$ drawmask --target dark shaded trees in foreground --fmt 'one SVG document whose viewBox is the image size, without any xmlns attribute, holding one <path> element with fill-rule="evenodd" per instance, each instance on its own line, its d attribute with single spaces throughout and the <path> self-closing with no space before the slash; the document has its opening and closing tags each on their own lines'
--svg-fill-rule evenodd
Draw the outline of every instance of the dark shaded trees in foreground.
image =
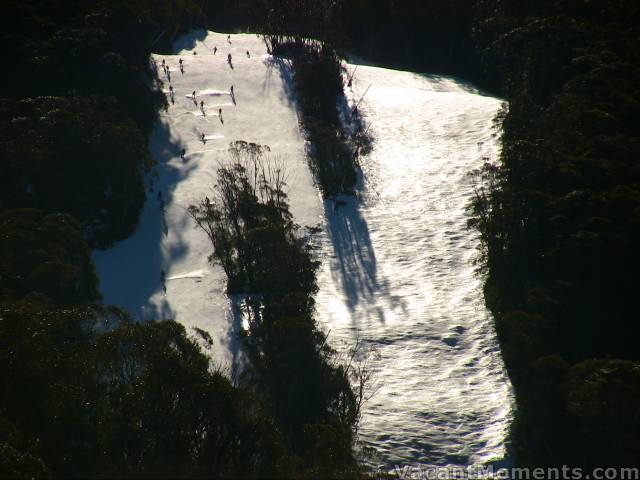
<svg viewBox="0 0 640 480">
<path fill-rule="evenodd" d="M 69 216 L 24 209 L 0 215 L 0 287 L 2 294 L 0 305 L 0 474 L 3 478 L 148 476 L 157 477 L 269 475 L 277 472 L 285 451 L 277 429 L 261 406 L 261 401 L 245 390 L 233 387 L 226 377 L 212 368 L 197 342 L 187 336 L 183 326 L 171 321 L 135 325 L 122 311 L 97 304 L 97 279 L 78 224 Z"/>
<path fill-rule="evenodd" d="M 211 370 L 208 359 L 195 342 L 187 337 L 183 326 L 172 321 L 155 322 L 143 325 L 133 323 L 120 310 L 86 306 L 48 309 L 35 302 L 18 301 L 0 308 L 0 376 L 3 380 L 3 394 L 0 406 L 0 464 L 3 477 L 139 477 L 170 478 L 190 476 L 241 476 L 254 474 L 274 475 L 283 452 L 278 432 L 269 417 L 261 413 L 260 403 L 250 393 L 233 387 L 224 375 Z"/>
<path fill-rule="evenodd" d="M 78 223 L 67 215 L 24 209 L 0 214 L 0 446 L 0 476 L 6 478 L 61 477 L 206 477 L 273 476 L 284 475 L 290 467 L 282 437 L 260 399 L 245 389 L 234 387 L 225 375 L 213 368 L 199 345 L 207 343 L 187 335 L 183 326 L 170 320 L 136 325 L 122 310 L 100 305 L 95 271 Z"/>
</svg>

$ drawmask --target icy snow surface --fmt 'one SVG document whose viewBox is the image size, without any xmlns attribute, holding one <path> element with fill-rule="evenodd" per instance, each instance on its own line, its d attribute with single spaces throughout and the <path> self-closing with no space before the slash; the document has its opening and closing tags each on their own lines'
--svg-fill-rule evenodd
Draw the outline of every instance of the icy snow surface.
<svg viewBox="0 0 640 480">
<path fill-rule="evenodd" d="M 369 360 L 374 373 L 373 396 L 365 406 L 360 433 L 363 444 L 379 452 L 369 463 L 391 469 L 395 465 L 470 465 L 503 458 L 513 404 L 511 389 L 505 374 L 490 315 L 483 303 L 480 277 L 473 271 L 478 242 L 476 233 L 465 226 L 468 216 L 465 208 L 474 192 L 469 172 L 480 166 L 483 156 L 495 157 L 500 145 L 491 121 L 500 105 L 500 100 L 479 94 L 472 86 L 453 79 L 360 65 L 346 96 L 352 104 L 370 87 L 359 107 L 376 141 L 373 153 L 363 160 L 363 183 L 356 198 L 345 198 L 346 206 L 320 200 L 304 157 L 305 145 L 299 127 L 287 66 L 267 55 L 261 40 L 254 35 L 230 35 L 199 31 L 179 38 L 173 55 L 154 55 L 167 95 L 170 87 L 160 65 L 163 58 L 170 69 L 175 103 L 162 115 L 150 143 L 159 166 L 136 233 L 106 251 L 94 253 L 105 303 L 122 305 L 138 320 L 174 318 L 186 326 L 208 330 L 215 342 L 212 353 L 218 363 L 231 366 L 237 363 L 239 346 L 233 333 L 239 329 L 226 294 L 223 270 L 209 265 L 210 244 L 204 233 L 195 228 L 185 209 L 210 193 L 229 141 L 241 140 L 267 144 L 288 170 L 291 208 L 298 224 L 322 227 L 315 241 L 322 264 L 318 274 L 317 319 L 329 334 L 329 342 L 339 350 L 348 349 L 358 339 L 373 350 Z M 227 63 L 227 53 L 232 53 L 233 70 Z M 184 74 L 179 73 L 179 58 L 184 60 Z M 228 93 L 233 84 L 236 104 Z M 200 100 L 205 102 L 205 116 L 200 109 Z M 195 89 L 197 104 L 190 97 Z"/>
</svg>

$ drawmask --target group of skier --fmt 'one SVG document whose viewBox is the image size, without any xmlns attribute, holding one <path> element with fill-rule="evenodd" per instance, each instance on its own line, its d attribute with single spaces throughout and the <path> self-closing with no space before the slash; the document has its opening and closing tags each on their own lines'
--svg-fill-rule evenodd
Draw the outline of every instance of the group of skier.
<svg viewBox="0 0 640 480">
<path fill-rule="evenodd" d="M 174 95 L 174 89 L 171 83 L 171 70 L 163 58 L 161 65 L 164 73 L 169 83 L 169 96 L 172 104 L 175 104 Z M 160 271 L 160 279 L 163 291 L 166 295 L 166 274 L 164 270 Z M 158 192 L 158 200 L 161 211 L 164 217 L 165 205 L 161 192 Z M 203 116 L 206 116 L 205 104 L 204 100 L 200 100 L 199 106 Z M 235 94 L 233 85 L 231 85 L 229 91 L 232 100 L 234 105 L 236 104 Z M 190 96 L 195 105 L 198 106 L 198 101 L 195 89 Z M 186 160 L 186 148 L 182 148 L 180 152 L 180 157 L 184 163 Z M 184 62 L 182 58 L 179 58 L 179 68 L 182 75 L 184 75 Z M 232 56 L 229 52 L 226 59 L 228 64 L 233 70 Z M 224 124 L 222 112 L 222 108 L 218 108 L 218 115 L 221 123 Z M 200 133 L 200 139 L 205 145 L 207 139 L 205 133 Z M 218 47 L 214 46 L 213 51 L 214 55 L 217 53 Z M 251 58 L 249 50 L 246 50 L 246 57 Z M 226 41 L 231 44 L 231 39 L 229 34 Z M 194 49 L 193 55 L 198 55 Z"/>
</svg>

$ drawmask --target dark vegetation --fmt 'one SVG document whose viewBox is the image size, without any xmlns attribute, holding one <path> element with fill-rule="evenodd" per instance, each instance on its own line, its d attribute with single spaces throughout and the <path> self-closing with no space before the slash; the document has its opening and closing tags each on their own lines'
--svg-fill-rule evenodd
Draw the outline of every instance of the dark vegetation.
<svg viewBox="0 0 640 480">
<path fill-rule="evenodd" d="M 294 86 L 298 101 L 300 123 L 309 144 L 307 153 L 309 165 L 322 192 L 327 197 L 343 193 L 353 193 L 357 182 L 357 152 L 340 118 L 339 106 L 340 102 L 347 104 L 344 98 L 343 71 L 340 57 L 334 47 L 327 43 L 302 37 L 267 34 L 265 40 L 269 49 L 274 55 L 285 58 L 293 73 Z"/>
<path fill-rule="evenodd" d="M 98 283 L 89 249 L 83 238 L 78 222 L 68 214 L 46 214 L 36 209 L 16 209 L 0 214 L 0 293 L 0 301 L 21 300 L 33 300 L 58 306 L 63 305 L 91 303 L 99 300 Z"/>
<path fill-rule="evenodd" d="M 324 195 L 329 196 L 342 193 L 353 193 L 357 182 L 357 153 L 342 123 L 338 108 L 339 102 L 344 100 L 343 81 L 341 60 L 335 50 L 325 44 L 309 43 L 296 50 L 291 62 L 298 101 L 301 123 L 309 145 L 308 154 L 310 167 Z"/>
<path fill-rule="evenodd" d="M 482 177 L 484 186 L 473 208 L 486 251 L 486 301 L 494 312 L 506 363 L 516 390 L 519 409 L 514 430 L 519 462 L 524 464 L 635 465 L 640 457 L 640 353 L 636 340 L 635 274 L 640 266 L 640 172 L 639 168 L 640 62 L 640 5 L 632 1 L 525 2 L 506 0 L 477 1 L 474 36 L 492 81 L 501 86 L 511 105 L 504 113 L 503 153 L 498 165 L 485 167 Z"/>
<path fill-rule="evenodd" d="M 301 470 L 324 476 L 344 476 L 358 469 L 352 451 L 363 394 L 362 387 L 356 393 L 349 382 L 354 378 L 362 386 L 367 374 L 352 363 L 344 365 L 336 362 L 334 353 L 328 345 L 326 335 L 319 330 L 314 319 L 314 296 L 317 291 L 315 272 L 319 264 L 312 257 L 310 247 L 299 234 L 299 227 L 293 223 L 287 200 L 285 171 L 267 157 L 269 147 L 237 141 L 231 144 L 229 149 L 230 163 L 220 168 L 213 199 L 206 198 L 188 209 L 197 225 L 205 231 L 214 247 L 211 261 L 221 264 L 227 274 L 229 293 L 243 293 L 235 300 L 240 304 L 246 327 L 241 334 L 249 362 L 242 375 L 242 382 L 265 399 L 289 449 L 296 454 Z"/>
<path fill-rule="evenodd" d="M 281 59 L 286 59 L 293 73 L 294 87 L 298 102 L 300 123 L 309 143 L 308 154 L 309 165 L 323 194 L 327 197 L 339 194 L 353 194 L 358 180 L 358 158 L 370 148 L 372 142 L 356 109 L 341 114 L 341 108 L 347 109 L 347 102 L 344 93 L 344 70 L 342 63 L 344 39 L 340 25 L 339 10 L 333 2 L 323 1 L 308 1 L 277 0 L 263 3 L 264 20 L 256 27 L 263 35 L 269 51 Z"/>
<path fill-rule="evenodd" d="M 122 311 L 96 306 L 48 308 L 36 302 L 17 301 L 0 309 L 0 374 L 4 383 L 0 416 L 0 466 L 3 478 L 30 477 L 135 477 L 157 478 L 230 476 L 235 477 L 254 473 L 275 474 L 282 449 L 277 430 L 250 392 L 233 387 L 225 376 L 210 369 L 209 362 L 196 343 L 187 337 L 183 326 L 172 321 L 153 322 L 142 325 L 132 323 Z"/>
<path fill-rule="evenodd" d="M 3 17 L 11 19 L 0 32 L 0 41 L 11 54 L 11 68 L 3 74 L 4 86 L 0 103 L 0 211 L 20 207 L 38 208 L 50 212 L 72 213 L 81 223 L 91 245 L 106 246 L 115 240 L 127 237 L 134 229 L 145 198 L 143 176 L 152 164 L 147 144 L 157 109 L 163 105 L 164 98 L 150 89 L 153 73 L 148 67 L 151 48 L 161 50 L 178 33 L 204 17 L 194 2 L 187 0 L 156 2 L 147 0 L 125 1 L 65 1 L 61 2 L 8 0 L 2 4 Z"/>
<path fill-rule="evenodd" d="M 458 0 L 349 0 L 338 3 L 340 25 L 346 36 L 345 44 L 349 51 L 369 61 L 386 65 L 438 74 L 457 75 L 480 83 L 484 86 L 487 82 L 480 68 L 480 58 L 474 46 L 474 40 L 471 35 L 474 18 L 474 8 L 478 1 Z"/>
<path fill-rule="evenodd" d="M 53 212 L 67 212 L 80 221 L 88 241 L 95 245 L 105 245 L 114 239 L 126 237 L 135 226 L 145 198 L 143 174 L 151 166 L 151 158 L 147 149 L 147 138 L 131 118 L 124 113 L 113 98 L 96 97 L 42 97 L 17 100 L 0 99 L 0 153 L 3 157 L 0 185 L 2 210 L 27 206 Z"/>
<path fill-rule="evenodd" d="M 311 38 L 332 46 L 341 54 L 348 52 L 373 63 L 441 74 L 458 75 L 485 84 L 486 76 L 482 72 L 479 52 L 476 48 L 471 34 L 474 20 L 474 6 L 479 3 L 466 0 L 286 0 L 225 0 L 220 2 L 212 2 L 208 12 L 209 21 L 218 28 L 266 32 L 289 37 Z"/>
<path fill-rule="evenodd" d="M 225 376 L 211 368 L 198 343 L 187 336 L 183 326 L 170 320 L 135 325 L 121 310 L 100 305 L 94 268 L 78 222 L 67 214 L 47 214 L 31 208 L 0 213 L 0 454 L 0 477 L 5 478 L 60 477 L 112 477 L 133 476 L 156 477 L 276 475 L 285 453 L 280 434 L 260 401 L 246 389 L 234 387 Z"/>
<path fill-rule="evenodd" d="M 335 51 L 326 45 L 314 44 L 305 46 L 301 53 L 293 56 L 291 64 L 294 74 L 294 85 L 298 95 L 301 121 L 309 144 L 309 164 L 324 194 L 328 196 L 340 193 L 353 193 L 357 180 L 357 159 L 340 120 L 338 109 L 338 101 L 343 98 L 343 80 L 340 59 Z"/>
</svg>

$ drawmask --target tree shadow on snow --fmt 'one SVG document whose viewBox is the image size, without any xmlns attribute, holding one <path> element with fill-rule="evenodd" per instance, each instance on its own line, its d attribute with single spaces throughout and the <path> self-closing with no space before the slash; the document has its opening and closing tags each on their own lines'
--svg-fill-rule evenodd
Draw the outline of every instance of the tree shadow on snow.
<svg viewBox="0 0 640 480">
<path fill-rule="evenodd" d="M 172 203 L 175 186 L 192 172 L 196 166 L 195 162 L 184 162 L 179 158 L 183 145 L 180 140 L 172 138 L 165 122 L 159 119 L 152 134 L 150 144 L 156 163 L 154 170 L 147 178 L 147 198 L 139 220 L 138 227 L 132 236 L 115 244 L 108 250 L 94 252 L 94 259 L 100 280 L 100 288 L 104 298 L 128 311 L 136 321 L 147 321 L 174 318 L 175 314 L 170 305 L 164 291 L 167 287 L 163 273 L 168 271 L 168 265 L 186 254 L 187 246 L 180 232 L 185 226 L 172 224 L 163 211 L 163 207 Z M 170 228 L 172 233 L 172 241 L 169 246 L 164 242 Z"/>
<path fill-rule="evenodd" d="M 483 96 L 494 97 L 494 95 L 487 91 L 481 89 L 468 81 L 458 77 L 423 73 L 414 73 L 415 76 L 427 80 L 430 87 L 433 91 L 438 92 L 440 91 L 447 92 L 455 91 L 457 89 L 462 92 L 472 94 Z"/>
<path fill-rule="evenodd" d="M 282 79 L 283 91 L 283 95 L 281 97 L 285 99 L 288 105 L 294 107 L 297 113 L 297 95 L 294 88 L 292 67 L 291 66 L 290 61 L 285 58 L 270 55 L 265 57 L 263 61 L 266 65 L 265 78 L 262 87 L 262 93 L 263 95 L 270 91 L 273 86 L 273 74 L 275 69 Z"/>
<path fill-rule="evenodd" d="M 396 65 L 386 62 L 381 62 L 364 58 L 356 55 L 350 55 L 348 59 L 349 67 L 354 67 L 358 65 L 370 67 L 381 68 L 388 70 L 394 70 L 409 73 L 419 77 L 425 78 L 431 84 L 436 87 L 434 91 L 440 91 L 439 86 L 443 86 L 442 91 L 450 91 L 452 85 L 468 93 L 477 94 L 483 96 L 495 96 L 491 92 L 481 89 L 463 78 L 450 75 L 446 75 L 408 70 L 406 66 Z M 447 85 L 446 89 L 443 87 Z"/>
<path fill-rule="evenodd" d="M 199 46 L 198 41 L 201 45 L 203 44 L 209 49 L 208 45 L 204 43 L 207 36 L 207 31 L 204 29 L 195 29 L 186 34 L 180 35 L 177 40 L 173 41 L 172 48 L 173 52 L 180 52 L 186 50 L 197 50 L 198 46 Z"/>
<path fill-rule="evenodd" d="M 400 299 L 390 294 L 389 282 L 379 270 L 375 253 L 370 237 L 367 223 L 361 213 L 358 196 L 341 195 L 336 198 L 324 199 L 324 207 L 327 230 L 335 255 L 331 270 L 334 282 L 340 285 L 350 311 L 352 320 L 355 324 L 360 311 L 365 311 L 369 316 L 373 316 L 381 322 L 385 322 L 385 310 L 405 307 Z M 267 67 L 263 90 L 271 88 L 273 69 L 276 68 L 282 80 L 286 101 L 297 111 L 297 96 L 294 85 L 292 68 L 288 59 L 270 56 L 264 59 Z M 345 132 L 352 133 L 351 129 L 366 127 L 365 122 L 358 112 L 352 113 L 345 95 L 340 99 L 338 107 Z M 362 192 L 365 188 L 362 172 L 358 170 L 358 181 L 356 185 L 356 192 Z M 371 138 L 367 147 L 367 154 L 374 144 Z"/>
<path fill-rule="evenodd" d="M 385 311 L 400 309 L 406 312 L 404 301 L 399 297 L 392 295 L 390 284 L 384 273 L 379 270 L 375 251 L 371 241 L 368 225 L 361 212 L 358 198 L 344 195 L 336 199 L 328 199 L 324 201 L 325 214 L 327 229 L 335 255 L 331 260 L 333 264 L 331 270 L 334 282 L 340 285 L 355 328 L 360 312 L 364 312 L 367 318 L 373 318 L 385 323 Z"/>
</svg>

